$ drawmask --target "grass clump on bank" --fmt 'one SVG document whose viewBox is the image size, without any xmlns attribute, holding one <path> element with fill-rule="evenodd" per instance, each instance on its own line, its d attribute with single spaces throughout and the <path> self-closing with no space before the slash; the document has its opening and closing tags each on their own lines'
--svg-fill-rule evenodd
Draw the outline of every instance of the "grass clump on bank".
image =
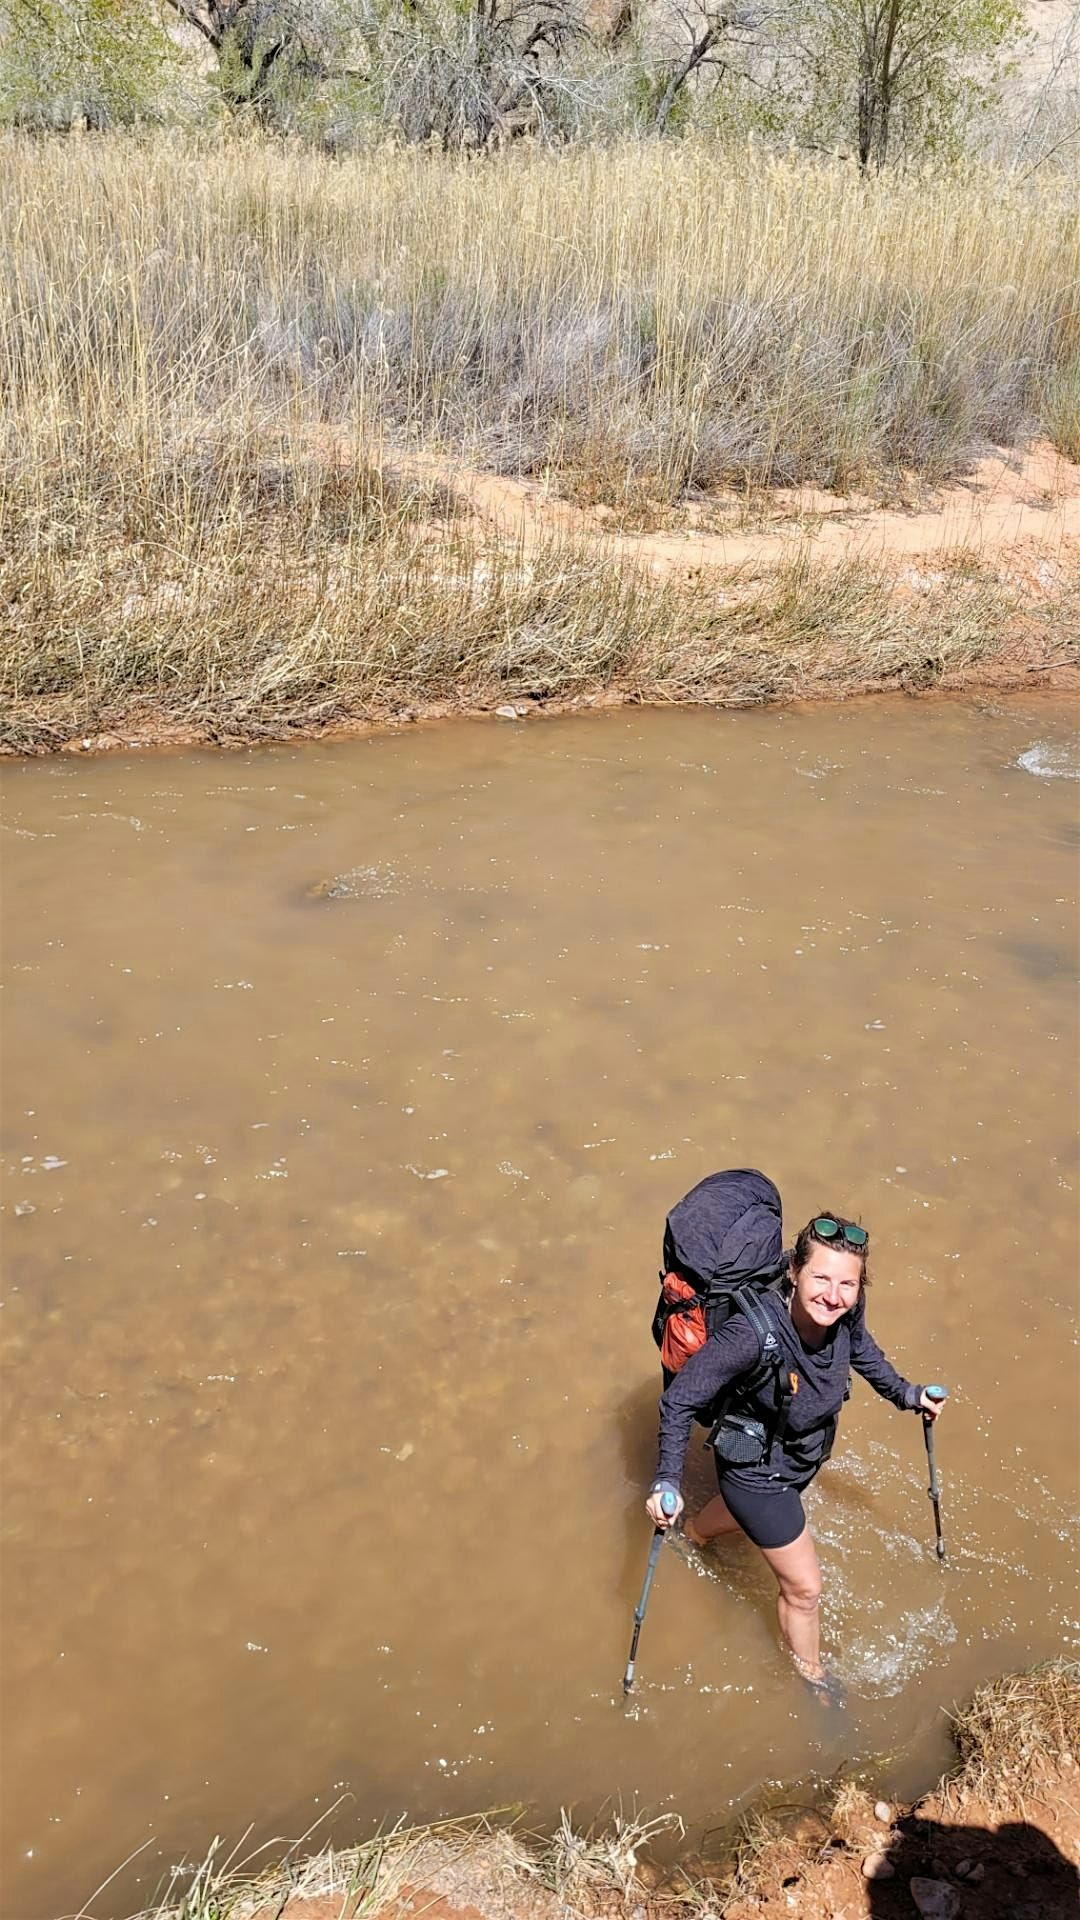
<svg viewBox="0 0 1080 1920">
<path fill-rule="evenodd" d="M 637 1861 L 657 1834 L 683 1830 L 678 1817 L 669 1813 L 650 1820 L 616 1815 L 602 1828 L 579 1834 L 564 1813 L 555 1834 L 543 1838 L 520 1828 L 521 1807 L 413 1828 L 403 1822 L 357 1847 L 329 1848 L 305 1858 L 292 1848 L 282 1861 L 259 1872 L 223 1853 L 218 1840 L 195 1872 L 177 1873 L 157 1904 L 136 1920 L 275 1920 L 295 1902 L 332 1899 L 344 1920 L 394 1913 L 397 1901 L 411 1895 L 418 1912 L 431 1905 L 446 1913 L 462 1906 L 479 1907 L 492 1920 L 572 1920 L 616 1911 L 643 1891 L 636 1877 Z M 699 1901 L 677 1903 L 684 1916 L 701 1910 Z M 78 1920 L 94 1920 L 90 1902 Z"/>
<path fill-rule="evenodd" d="M 1080 1769 L 1080 1664 L 1062 1660 L 1043 1663 L 1027 1672 L 1006 1675 L 980 1688 L 966 1706 L 953 1714 L 954 1735 L 961 1761 L 960 1773 L 949 1785 L 949 1794 L 959 1802 L 973 1794 L 989 1806 L 1006 1810 L 1023 1805 L 1024 1798 L 1036 1790 L 1048 1764 L 1063 1761 Z"/>
</svg>

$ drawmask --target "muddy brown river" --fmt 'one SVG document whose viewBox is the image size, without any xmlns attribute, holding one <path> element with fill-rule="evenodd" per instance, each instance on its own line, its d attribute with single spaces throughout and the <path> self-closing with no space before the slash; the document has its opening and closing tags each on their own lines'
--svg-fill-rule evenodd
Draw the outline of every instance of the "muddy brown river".
<svg viewBox="0 0 1080 1920">
<path fill-rule="evenodd" d="M 526 724 L 475 722 L 353 742 L 12 764 L 4 768 L 4 1882 L 4 1920 L 70 1914 L 132 1853 L 92 1911 L 104 1920 L 146 1904 L 170 1867 L 228 1836 L 367 1836 L 377 1822 L 528 1802 L 535 1823 L 610 1807 L 679 1808 L 697 1839 L 763 1786 L 865 1760 L 894 1791 L 919 1789 L 947 1757 L 946 1707 L 991 1673 L 1078 1645 L 1071 1533 L 1077 1505 L 1077 709 L 1049 696 L 743 713 L 631 711 Z M 637 1704 L 624 1711 L 619 1686 L 650 1533 L 640 1502 L 652 1465 L 658 1366 L 648 1334 L 664 1211 L 706 1171 L 757 1164 L 779 1181 L 791 1229 L 821 1206 L 858 1212 L 873 1232 L 869 1325 L 909 1378 L 949 1382 L 955 1398 L 937 1431 L 948 1564 L 937 1566 L 920 1427 L 857 1383 L 834 1458 L 809 1498 L 826 1577 L 825 1642 L 851 1693 L 838 1727 L 798 1687 L 775 1642 L 772 1581 L 751 1549 L 728 1543 L 704 1570 L 666 1546 L 640 1647 Z M 711 1486 L 695 1445 L 690 1487 Z"/>
</svg>

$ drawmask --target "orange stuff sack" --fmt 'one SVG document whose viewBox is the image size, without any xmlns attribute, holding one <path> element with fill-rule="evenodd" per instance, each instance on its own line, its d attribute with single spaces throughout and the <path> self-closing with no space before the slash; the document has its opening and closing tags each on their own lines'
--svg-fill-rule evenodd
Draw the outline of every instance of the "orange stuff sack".
<svg viewBox="0 0 1080 1920">
<path fill-rule="evenodd" d="M 661 1299 L 668 1311 L 660 1345 L 661 1365 L 671 1373 L 678 1372 L 689 1358 L 705 1344 L 707 1336 L 704 1312 L 694 1288 L 680 1276 L 670 1272 L 663 1276 Z M 682 1301 L 688 1303 L 684 1309 L 681 1305 Z"/>
</svg>

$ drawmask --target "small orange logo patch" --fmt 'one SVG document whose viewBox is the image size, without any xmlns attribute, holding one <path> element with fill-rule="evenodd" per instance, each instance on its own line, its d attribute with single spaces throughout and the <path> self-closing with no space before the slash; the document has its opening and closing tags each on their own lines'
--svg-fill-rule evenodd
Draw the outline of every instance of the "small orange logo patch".
<svg viewBox="0 0 1080 1920">
<path fill-rule="evenodd" d="M 792 1395 L 797 1394 L 799 1386 L 799 1377 L 797 1373 L 793 1371 L 789 1373 L 789 1378 Z"/>
</svg>

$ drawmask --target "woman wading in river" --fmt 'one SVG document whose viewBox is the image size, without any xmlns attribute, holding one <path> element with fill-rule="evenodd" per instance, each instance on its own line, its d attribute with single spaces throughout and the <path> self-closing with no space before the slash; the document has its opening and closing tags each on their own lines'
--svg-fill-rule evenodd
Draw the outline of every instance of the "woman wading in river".
<svg viewBox="0 0 1080 1920">
<path fill-rule="evenodd" d="M 685 1537 L 698 1548 L 726 1534 L 741 1531 L 760 1549 L 778 1582 L 778 1623 L 799 1671 L 820 1699 L 829 1700 L 836 1691 L 822 1668 L 819 1641 L 820 1568 L 800 1497 L 830 1454 L 852 1367 L 883 1397 L 898 1407 L 937 1418 L 941 1404 L 897 1374 L 864 1324 L 869 1237 L 865 1229 L 837 1214 L 819 1214 L 799 1233 L 784 1289 L 759 1296 L 767 1327 L 764 1340 L 744 1312 L 735 1312 L 689 1359 L 667 1387 L 660 1402 L 660 1442 L 657 1472 L 645 1507 L 655 1525 L 664 1529 L 678 1520 L 684 1508 L 679 1485 L 693 1418 L 718 1403 L 723 1407 L 711 1437 L 716 1454 L 720 1491 L 684 1528 Z M 660 1503 L 665 1492 L 677 1494 L 677 1504 L 669 1515 Z"/>
</svg>

